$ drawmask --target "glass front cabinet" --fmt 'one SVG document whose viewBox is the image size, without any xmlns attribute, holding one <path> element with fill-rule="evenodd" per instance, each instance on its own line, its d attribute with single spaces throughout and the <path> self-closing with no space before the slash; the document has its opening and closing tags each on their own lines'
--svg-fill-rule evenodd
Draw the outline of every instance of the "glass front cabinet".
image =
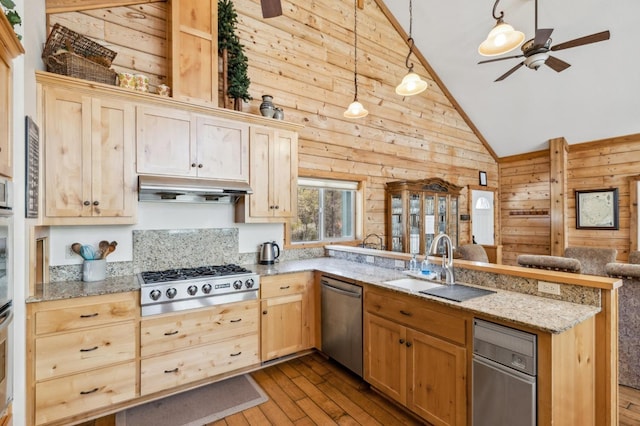
<svg viewBox="0 0 640 426">
<path fill-rule="evenodd" d="M 458 199 L 461 188 L 438 178 L 420 180 L 410 181 L 394 181 L 386 184 L 387 222 L 387 247 L 390 251 L 420 254 L 424 254 L 437 234 L 442 232 L 448 234 L 451 238 L 454 246 L 458 247 Z"/>
</svg>

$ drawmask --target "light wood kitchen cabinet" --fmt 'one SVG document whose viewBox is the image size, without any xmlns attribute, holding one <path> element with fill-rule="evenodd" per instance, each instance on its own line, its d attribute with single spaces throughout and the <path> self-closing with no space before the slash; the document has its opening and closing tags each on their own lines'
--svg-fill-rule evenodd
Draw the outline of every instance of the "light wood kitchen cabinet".
<svg viewBox="0 0 640 426">
<path fill-rule="evenodd" d="M 419 304 L 407 297 L 382 290 L 366 287 L 365 292 L 364 337 L 364 373 L 366 381 L 389 397 L 404 405 L 417 414 L 434 425 L 457 425 L 466 424 L 467 412 L 467 334 L 470 319 L 440 307 L 430 306 L 424 303 Z"/>
<path fill-rule="evenodd" d="M 276 358 L 298 352 L 315 346 L 315 305 L 313 301 L 315 296 L 313 289 L 314 281 L 313 273 L 309 272 L 261 277 L 261 307 L 262 311 L 261 326 L 261 358 L 263 362 Z"/>
<path fill-rule="evenodd" d="M 169 79 L 173 97 L 190 103 L 202 103 L 217 106 L 218 100 L 218 41 L 217 8 L 218 4 L 216 0 L 172 0 L 168 2 L 170 22 L 169 39 Z"/>
<path fill-rule="evenodd" d="M 137 372 L 136 361 L 138 328 L 137 319 L 139 308 L 137 302 L 139 296 L 136 292 L 28 304 L 27 321 L 27 379 L 28 423 L 38 425 L 59 421 L 136 398 Z"/>
<path fill-rule="evenodd" d="M 387 213 L 387 249 L 392 251 L 419 254 L 426 252 L 437 234 L 446 232 L 451 238 L 454 246 L 458 246 L 459 233 L 458 220 L 458 198 L 461 187 L 452 184 L 438 178 L 433 178 L 413 181 L 398 181 L 386 183 Z"/>
<path fill-rule="evenodd" d="M 13 125 L 13 102 L 12 95 L 13 91 L 12 60 L 25 52 L 15 34 L 4 13 L 0 13 L 0 174 L 11 178 L 13 174 L 13 164 L 12 160 L 13 152 Z"/>
<path fill-rule="evenodd" d="M 249 126 L 244 122 L 227 120 L 170 108 L 139 106 L 137 110 L 137 173 L 144 174 L 179 176 L 249 182 Z"/>
<path fill-rule="evenodd" d="M 44 188 L 44 213 L 43 224 L 56 225 L 104 224 L 135 224 L 137 207 L 136 196 L 136 180 L 134 172 L 135 112 L 133 104 L 115 99 L 50 85 L 42 85 L 43 115 L 41 119 L 44 129 L 45 177 L 42 181 Z"/>
<path fill-rule="evenodd" d="M 254 193 L 240 200 L 236 208 L 236 222 L 282 222 L 296 215 L 297 207 L 298 132 L 259 126 L 251 126 L 249 146 L 250 185 Z"/>
<path fill-rule="evenodd" d="M 259 301 L 247 301 L 227 304 L 189 311 L 158 315 L 143 318 L 141 322 L 141 349 L 140 390 L 142 396 L 166 390 L 259 363 Z"/>
</svg>

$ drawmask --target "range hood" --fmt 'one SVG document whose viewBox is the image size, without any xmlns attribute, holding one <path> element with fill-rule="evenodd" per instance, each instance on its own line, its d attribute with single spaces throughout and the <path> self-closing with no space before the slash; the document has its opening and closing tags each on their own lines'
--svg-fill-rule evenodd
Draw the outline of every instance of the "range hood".
<svg viewBox="0 0 640 426">
<path fill-rule="evenodd" d="M 238 198 L 253 192 L 247 182 L 204 179 L 161 176 L 150 176 L 142 175 L 138 177 L 138 201 L 175 202 L 206 203 L 235 203 Z"/>
</svg>

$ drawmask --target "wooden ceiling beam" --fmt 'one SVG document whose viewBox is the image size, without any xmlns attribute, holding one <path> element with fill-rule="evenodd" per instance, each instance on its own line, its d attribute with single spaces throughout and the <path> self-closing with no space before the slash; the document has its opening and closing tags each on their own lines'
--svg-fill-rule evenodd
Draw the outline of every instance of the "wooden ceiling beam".
<svg viewBox="0 0 640 426">
<path fill-rule="evenodd" d="M 163 1 L 164 0 L 46 0 L 46 14 L 96 9 L 141 4 Z"/>
</svg>

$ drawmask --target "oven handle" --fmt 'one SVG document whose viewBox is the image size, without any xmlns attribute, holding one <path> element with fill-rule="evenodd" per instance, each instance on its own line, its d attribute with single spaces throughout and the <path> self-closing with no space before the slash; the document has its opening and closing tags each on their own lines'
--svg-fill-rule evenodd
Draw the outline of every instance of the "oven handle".
<svg viewBox="0 0 640 426">
<path fill-rule="evenodd" d="M 0 332 L 7 328 L 10 324 L 13 318 L 13 311 L 11 308 L 7 310 L 1 315 L 0 316 L 1 319 L 0 324 Z"/>
</svg>

